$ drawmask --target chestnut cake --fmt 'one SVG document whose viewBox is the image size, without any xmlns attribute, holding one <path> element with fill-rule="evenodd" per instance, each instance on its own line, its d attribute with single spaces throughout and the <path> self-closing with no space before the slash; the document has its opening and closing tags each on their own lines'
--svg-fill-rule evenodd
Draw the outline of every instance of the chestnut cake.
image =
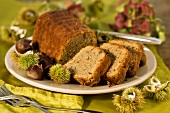
<svg viewBox="0 0 170 113">
<path fill-rule="evenodd" d="M 145 65 L 146 63 L 146 55 L 145 55 L 142 43 L 131 41 L 119 39 L 115 39 L 113 40 L 112 40 L 108 43 L 121 45 L 123 46 L 129 50 L 131 52 L 132 56 L 132 60 L 131 60 L 129 68 L 127 72 L 127 77 L 131 77 L 135 76 L 139 68 L 141 62 L 141 66 Z"/>
<path fill-rule="evenodd" d="M 109 69 L 106 73 L 104 79 L 105 77 L 105 80 L 109 86 L 117 85 L 121 83 L 125 80 L 127 70 L 128 70 L 130 62 L 131 62 L 131 53 L 128 51 L 129 50 L 120 45 L 108 43 L 104 43 L 99 47 L 102 48 L 104 50 L 111 59 L 111 65 Z"/>
<path fill-rule="evenodd" d="M 40 16 L 36 22 L 36 24 L 34 30 L 33 39 L 32 41 L 33 45 L 37 45 L 40 52 L 44 53 L 51 58 L 55 58 L 56 62 L 57 63 L 64 64 L 69 60 L 77 53 L 81 50 L 80 49 L 85 47 L 89 45 L 97 45 L 97 39 L 95 34 L 92 30 L 82 23 L 76 18 L 70 14 L 69 13 L 68 11 L 62 10 L 57 10 L 53 11 L 50 11 L 45 13 Z"/>
<path fill-rule="evenodd" d="M 109 67 L 111 63 L 111 59 L 107 55 L 101 48 L 93 46 L 86 46 L 86 47 L 82 49 L 70 60 L 63 66 L 67 68 L 66 69 L 70 70 L 70 71 L 72 74 L 74 79 L 80 83 L 82 85 L 92 86 L 99 83 L 100 79 L 101 76 L 106 72 Z"/>
</svg>

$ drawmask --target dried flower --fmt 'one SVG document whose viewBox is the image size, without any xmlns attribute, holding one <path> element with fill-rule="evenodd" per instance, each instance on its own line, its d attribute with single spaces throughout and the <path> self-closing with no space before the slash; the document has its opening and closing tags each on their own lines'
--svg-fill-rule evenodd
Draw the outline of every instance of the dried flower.
<svg viewBox="0 0 170 113">
<path fill-rule="evenodd" d="M 140 34 L 138 35 L 142 34 L 146 36 L 150 36 L 151 30 L 149 21 L 143 21 L 142 19 L 140 20 L 133 20 L 132 22 L 132 26 L 130 31 L 129 32 L 133 34 Z"/>
<path fill-rule="evenodd" d="M 109 24 L 109 26 L 112 30 L 120 32 L 124 32 L 134 34 L 149 36 L 155 36 L 161 38 L 163 40 L 165 40 L 164 31 L 166 30 L 160 29 L 162 30 L 159 30 L 154 27 L 162 28 L 160 24 L 156 21 L 158 19 L 156 19 L 154 11 L 152 6 L 149 2 L 142 0 L 137 1 L 131 0 L 130 0 L 127 5 L 124 6 L 124 10 L 123 12 L 119 12 L 115 18 L 115 24 Z"/>
<path fill-rule="evenodd" d="M 127 16 L 123 14 L 125 13 L 119 13 L 116 18 L 116 27 L 119 29 L 123 29 L 121 28 L 128 27 L 129 26 L 128 22 L 128 18 L 125 17 Z"/>
<path fill-rule="evenodd" d="M 132 87 L 128 87 L 130 88 L 127 88 L 123 91 L 122 96 L 114 94 L 113 97 L 113 101 L 112 101 L 115 106 L 117 107 L 116 109 L 122 113 L 133 113 L 133 110 L 136 110 L 138 108 L 142 108 L 142 104 L 144 103 L 144 98 L 142 94 L 141 90 L 137 89 L 139 88 Z"/>
<path fill-rule="evenodd" d="M 136 9 L 135 13 L 135 17 L 138 18 L 145 18 L 152 19 L 156 17 L 154 17 L 155 15 L 153 10 L 153 6 L 146 1 L 143 1 L 137 5 L 135 11 Z"/>
<path fill-rule="evenodd" d="M 13 39 L 18 40 L 22 38 L 26 38 L 25 37 L 27 33 L 27 30 L 26 29 L 22 29 L 20 26 L 16 25 L 11 25 L 9 29 L 9 31 L 10 35 Z"/>
<path fill-rule="evenodd" d="M 14 43 L 18 40 L 22 38 L 25 38 L 27 34 L 27 30 L 23 28 L 21 28 L 21 27 L 18 22 L 19 21 L 13 21 L 10 27 L 8 28 L 7 28 L 3 26 L 2 25 L 0 31 L 1 39 L 5 41 Z"/>
<path fill-rule="evenodd" d="M 123 13 L 125 15 L 130 19 L 134 19 L 135 17 L 136 11 L 136 7 L 137 3 L 135 2 L 130 1 L 127 5 L 125 5 Z"/>
</svg>

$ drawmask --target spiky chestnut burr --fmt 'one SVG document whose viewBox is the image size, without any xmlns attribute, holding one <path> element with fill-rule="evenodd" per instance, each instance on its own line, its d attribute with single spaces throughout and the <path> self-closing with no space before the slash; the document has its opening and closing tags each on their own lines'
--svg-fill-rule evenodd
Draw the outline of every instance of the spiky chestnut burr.
<svg viewBox="0 0 170 113">
<path fill-rule="evenodd" d="M 49 76 L 50 74 L 51 79 L 57 83 L 68 83 L 70 80 L 70 71 L 66 69 L 60 64 L 56 64 L 52 66 L 49 71 Z"/>
<path fill-rule="evenodd" d="M 25 70 L 29 68 L 31 66 L 38 63 L 39 61 L 39 56 L 36 54 L 27 54 L 23 56 L 21 56 L 18 60 L 18 67 Z"/>
<path fill-rule="evenodd" d="M 158 78 L 152 77 L 150 80 L 150 81 L 149 85 L 145 85 L 143 89 L 144 96 L 147 98 L 150 98 L 157 101 L 163 101 L 167 99 L 170 95 L 170 87 L 169 85 L 170 81 L 168 81 L 162 84 L 161 83 Z"/>
<path fill-rule="evenodd" d="M 113 102 L 112 100 L 113 104 L 117 107 L 115 108 L 122 113 L 134 113 L 132 112 L 138 108 L 142 108 L 142 104 L 144 103 L 144 98 L 142 94 L 142 91 L 137 88 L 133 87 L 128 87 L 130 88 L 127 88 L 123 91 L 122 96 L 114 94 L 113 97 Z"/>
</svg>

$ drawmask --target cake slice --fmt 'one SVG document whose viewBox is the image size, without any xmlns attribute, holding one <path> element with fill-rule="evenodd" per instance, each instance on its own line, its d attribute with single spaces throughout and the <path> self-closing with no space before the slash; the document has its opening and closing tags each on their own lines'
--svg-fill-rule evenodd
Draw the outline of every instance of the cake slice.
<svg viewBox="0 0 170 113">
<path fill-rule="evenodd" d="M 115 44 L 116 44 L 124 46 L 126 48 L 131 52 L 132 56 L 132 60 L 131 60 L 129 68 L 127 72 L 127 77 L 131 77 L 135 76 L 139 68 L 139 65 L 141 61 L 143 66 L 146 62 L 146 56 L 143 49 L 143 45 L 140 43 L 132 41 L 125 40 L 119 39 L 115 39 L 113 40 L 112 40 L 108 43 Z"/>
<path fill-rule="evenodd" d="M 102 48 L 107 54 L 111 59 L 111 65 L 105 76 L 106 80 L 108 85 L 111 86 L 116 85 L 121 83 L 125 80 L 127 69 L 128 71 L 130 60 L 131 62 L 131 55 L 129 51 L 127 49 L 120 45 L 108 43 L 105 43 L 101 45 L 100 48 Z"/>
<path fill-rule="evenodd" d="M 111 60 L 101 48 L 93 46 L 86 46 L 86 47 L 82 49 L 70 60 L 64 65 L 67 69 L 69 69 L 72 74 L 74 79 L 80 83 L 82 85 L 92 86 L 98 83 L 100 80 L 101 75 L 103 75 L 107 70 L 111 63 Z"/>
</svg>

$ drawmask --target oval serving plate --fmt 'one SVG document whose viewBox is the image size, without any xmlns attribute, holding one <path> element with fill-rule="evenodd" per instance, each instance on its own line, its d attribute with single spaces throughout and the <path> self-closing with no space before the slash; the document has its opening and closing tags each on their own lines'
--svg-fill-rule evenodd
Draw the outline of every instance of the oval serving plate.
<svg viewBox="0 0 170 113">
<path fill-rule="evenodd" d="M 89 86 L 84 86 L 77 84 L 59 84 L 55 83 L 51 80 L 34 80 L 26 76 L 26 74 L 24 70 L 17 69 L 14 62 L 12 62 L 10 57 L 10 53 L 15 50 L 15 45 L 8 50 L 8 51 L 5 57 L 5 64 L 10 73 L 20 80 L 26 83 L 39 88 L 51 91 L 66 93 L 73 94 L 100 94 L 114 92 L 119 91 L 123 89 L 131 86 L 135 86 L 143 82 L 149 78 L 154 72 L 156 68 L 157 64 L 156 63 L 156 59 L 152 52 L 146 47 L 144 49 L 147 59 L 146 65 L 145 65 L 142 67 L 140 67 L 137 73 L 133 78 L 129 78 L 125 81 L 119 85 L 111 86 L 113 87 L 108 87 L 108 85 L 103 85 L 91 87 Z"/>
</svg>

